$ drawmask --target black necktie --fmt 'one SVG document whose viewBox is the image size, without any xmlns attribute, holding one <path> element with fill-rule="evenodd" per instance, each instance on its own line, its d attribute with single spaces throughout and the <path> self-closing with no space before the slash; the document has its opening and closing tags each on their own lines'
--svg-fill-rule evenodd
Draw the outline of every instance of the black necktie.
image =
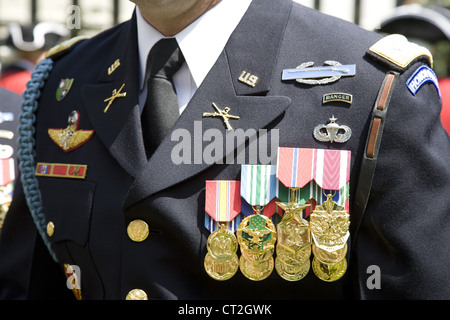
<svg viewBox="0 0 450 320">
<path fill-rule="evenodd" d="M 170 39 L 162 39 L 151 49 L 147 61 L 147 73 L 150 69 L 150 76 L 147 83 L 147 100 L 141 118 L 144 142 L 148 159 L 149 159 L 179 117 L 179 110 L 176 92 L 172 77 L 180 68 L 185 60 L 177 43 L 175 38 Z"/>
</svg>

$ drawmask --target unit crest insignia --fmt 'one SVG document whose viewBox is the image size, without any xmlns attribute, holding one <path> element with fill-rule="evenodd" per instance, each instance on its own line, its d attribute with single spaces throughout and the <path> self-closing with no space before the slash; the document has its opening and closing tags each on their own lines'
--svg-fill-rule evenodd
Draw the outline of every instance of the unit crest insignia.
<svg viewBox="0 0 450 320">
<path fill-rule="evenodd" d="M 73 150 L 79 147 L 90 139 L 94 135 L 94 130 L 77 130 L 80 120 L 80 116 L 78 111 L 75 110 L 71 112 L 68 118 L 68 126 L 64 129 L 48 129 L 48 133 L 50 137 L 64 152 L 68 152 Z"/>
</svg>

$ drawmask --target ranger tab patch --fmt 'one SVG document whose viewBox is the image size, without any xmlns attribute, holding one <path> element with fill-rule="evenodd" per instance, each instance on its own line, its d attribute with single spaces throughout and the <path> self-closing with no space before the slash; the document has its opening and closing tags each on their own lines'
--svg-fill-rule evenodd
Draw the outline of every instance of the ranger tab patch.
<svg viewBox="0 0 450 320">
<path fill-rule="evenodd" d="M 420 66 L 414 73 L 407 81 L 407 86 L 410 92 L 414 95 L 416 95 L 416 94 L 423 85 L 428 82 L 432 82 L 435 86 L 438 92 L 440 98 L 441 96 L 439 86 L 438 79 L 436 75 L 432 69 L 426 66 Z"/>
</svg>

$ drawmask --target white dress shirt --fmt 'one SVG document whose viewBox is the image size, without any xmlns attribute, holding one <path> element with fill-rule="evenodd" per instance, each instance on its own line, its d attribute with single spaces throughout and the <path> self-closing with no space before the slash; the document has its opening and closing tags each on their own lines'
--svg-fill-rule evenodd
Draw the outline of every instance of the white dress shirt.
<svg viewBox="0 0 450 320">
<path fill-rule="evenodd" d="M 185 62 L 181 68 L 174 76 L 174 82 L 177 92 L 180 114 L 182 113 L 197 89 L 201 84 L 223 50 L 228 40 L 250 5 L 251 0 L 221 0 L 220 2 L 180 32 L 174 36 L 185 58 Z M 151 49 L 160 39 L 165 38 L 161 33 L 145 21 L 138 7 L 136 7 L 138 44 L 139 48 L 140 72 L 140 94 L 139 101 L 142 110 L 145 103 L 147 90 L 146 85 L 146 69 L 147 56 Z"/>
</svg>

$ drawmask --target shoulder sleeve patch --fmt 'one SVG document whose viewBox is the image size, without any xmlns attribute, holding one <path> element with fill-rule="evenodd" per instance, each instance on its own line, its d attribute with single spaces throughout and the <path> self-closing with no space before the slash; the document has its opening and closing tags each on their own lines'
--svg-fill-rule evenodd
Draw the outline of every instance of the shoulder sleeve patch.
<svg viewBox="0 0 450 320">
<path fill-rule="evenodd" d="M 422 58 L 426 60 L 430 67 L 433 67 L 433 59 L 430 51 L 426 48 L 408 41 L 407 38 L 402 35 L 394 34 L 383 38 L 377 42 L 369 49 L 368 54 L 378 60 L 382 60 L 392 66 L 399 71 L 402 71 L 408 67 L 411 63 L 417 59 Z"/>
<path fill-rule="evenodd" d="M 46 54 L 46 58 L 49 58 L 54 56 L 60 53 L 65 51 L 71 47 L 76 43 L 82 40 L 90 38 L 87 36 L 78 36 L 73 38 L 72 38 L 65 41 L 55 46 L 48 50 Z"/>
<path fill-rule="evenodd" d="M 429 82 L 433 83 L 437 90 L 439 97 L 441 97 L 439 86 L 438 79 L 436 75 L 432 69 L 426 66 L 420 66 L 414 73 L 407 81 L 407 86 L 410 92 L 415 95 L 424 84 Z"/>
</svg>

